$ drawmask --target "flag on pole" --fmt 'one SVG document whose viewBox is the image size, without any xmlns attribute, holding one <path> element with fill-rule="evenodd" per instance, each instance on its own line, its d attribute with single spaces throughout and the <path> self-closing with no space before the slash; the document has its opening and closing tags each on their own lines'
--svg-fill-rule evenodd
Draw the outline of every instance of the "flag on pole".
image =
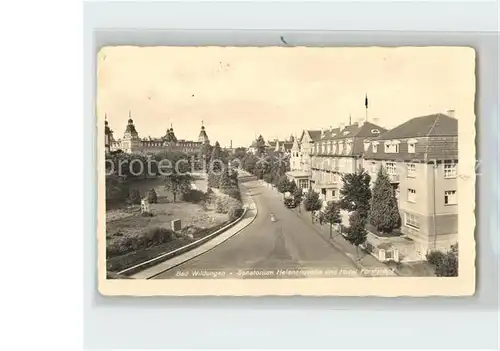
<svg viewBox="0 0 500 351">
<path fill-rule="evenodd" d="M 365 95 L 365 107 L 367 110 L 368 106 L 368 98 L 366 93 Z"/>
</svg>

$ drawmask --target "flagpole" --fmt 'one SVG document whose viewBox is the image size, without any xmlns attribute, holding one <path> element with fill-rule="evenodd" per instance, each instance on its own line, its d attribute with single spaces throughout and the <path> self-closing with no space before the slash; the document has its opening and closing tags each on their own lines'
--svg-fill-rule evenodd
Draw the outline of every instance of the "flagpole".
<svg viewBox="0 0 500 351">
<path fill-rule="evenodd" d="M 368 100 L 367 93 L 365 93 L 365 122 L 369 121 L 368 120 Z"/>
</svg>

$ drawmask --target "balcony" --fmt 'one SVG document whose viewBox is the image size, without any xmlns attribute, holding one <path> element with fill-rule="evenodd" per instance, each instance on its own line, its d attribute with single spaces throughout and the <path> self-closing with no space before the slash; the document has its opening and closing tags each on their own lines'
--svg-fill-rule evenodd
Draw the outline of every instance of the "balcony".
<svg viewBox="0 0 500 351">
<path fill-rule="evenodd" d="M 389 174 L 388 176 L 391 183 L 399 183 L 400 181 L 400 175 L 398 174 Z"/>
</svg>

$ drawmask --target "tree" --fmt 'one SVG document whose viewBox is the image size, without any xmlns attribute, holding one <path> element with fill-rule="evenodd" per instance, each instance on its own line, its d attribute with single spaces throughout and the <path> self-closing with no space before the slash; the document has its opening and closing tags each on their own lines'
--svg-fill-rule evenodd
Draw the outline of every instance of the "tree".
<svg viewBox="0 0 500 351">
<path fill-rule="evenodd" d="M 370 183 L 371 176 L 363 169 L 355 173 L 342 175 L 343 186 L 340 191 L 341 199 L 340 204 L 341 208 L 350 212 L 357 211 L 359 215 L 365 219 L 368 217 L 371 196 Z"/>
<path fill-rule="evenodd" d="M 370 210 L 369 217 L 370 222 L 379 232 L 388 233 L 392 232 L 392 230 L 400 227 L 401 221 L 398 209 L 397 201 L 395 197 L 393 188 L 391 184 L 388 176 L 382 165 L 379 169 L 376 180 L 373 187 Z"/>
<path fill-rule="evenodd" d="M 207 182 L 209 187 L 213 187 L 217 188 L 219 186 L 220 178 L 223 168 L 224 163 L 222 157 L 222 151 L 219 142 L 217 141 L 212 149 L 212 153 L 210 159 L 208 178 Z"/>
<path fill-rule="evenodd" d="M 288 190 L 292 195 L 296 192 L 297 188 L 295 181 L 291 180 L 290 179 L 289 184 L 290 184 Z"/>
<path fill-rule="evenodd" d="M 173 173 L 164 178 L 166 182 L 165 186 L 165 190 L 170 191 L 173 195 L 173 201 L 176 201 L 178 195 L 187 194 L 191 188 L 192 177 L 188 174 L 183 174 Z"/>
<path fill-rule="evenodd" d="M 435 275 L 439 277 L 454 277 L 458 276 L 458 244 L 454 244 L 456 245 L 452 245 L 449 251 L 445 253 L 438 251 L 433 251 L 427 254 L 426 257 L 427 261 L 433 266 L 435 271 Z"/>
<path fill-rule="evenodd" d="M 265 141 L 261 134 L 256 140 L 256 146 L 257 150 L 256 155 L 259 156 L 260 156 L 265 153 Z"/>
<path fill-rule="evenodd" d="M 324 212 L 324 220 L 329 224 L 330 230 L 330 238 L 332 238 L 332 228 L 333 224 L 342 222 L 341 221 L 340 212 L 340 205 L 337 203 L 333 201 L 329 201 L 326 208 Z"/>
<path fill-rule="evenodd" d="M 219 179 L 219 183 L 218 188 L 222 191 L 223 191 L 232 187 L 233 187 L 232 180 L 229 174 L 229 170 L 227 169 L 225 169 L 222 173 Z"/>
<path fill-rule="evenodd" d="M 279 179 L 277 186 L 279 192 L 282 193 L 288 192 L 291 190 L 291 186 L 290 182 L 286 176 L 281 176 Z"/>
<path fill-rule="evenodd" d="M 147 199 L 149 203 L 157 203 L 157 195 L 155 190 L 154 189 L 150 189 L 147 195 Z"/>
<path fill-rule="evenodd" d="M 302 190 L 301 188 L 296 187 L 294 192 L 293 193 L 294 200 L 296 205 L 297 205 L 300 213 L 301 210 L 301 204 L 303 199 L 303 195 Z"/>
<path fill-rule="evenodd" d="M 319 194 L 316 192 L 311 188 L 309 188 L 309 190 L 306 195 L 304 201 L 304 206 L 306 211 L 311 212 L 311 219 L 313 222 L 313 215 L 315 211 L 319 211 L 320 210 L 322 206 L 322 202 L 320 198 L 319 199 Z"/>
<path fill-rule="evenodd" d="M 248 153 L 243 159 L 243 169 L 244 169 L 248 172 L 255 175 L 257 159 L 255 156 L 255 155 Z"/>
<path fill-rule="evenodd" d="M 349 218 L 349 228 L 347 228 L 347 233 L 346 239 L 352 244 L 356 246 L 357 252 L 359 256 L 359 245 L 360 245 L 366 242 L 367 233 L 365 227 L 366 223 L 366 219 L 363 212 L 358 211 L 354 211 Z"/>
<path fill-rule="evenodd" d="M 129 192 L 129 203 L 132 204 L 140 204 L 141 202 L 141 197 L 138 189 L 136 188 L 132 188 Z"/>
</svg>

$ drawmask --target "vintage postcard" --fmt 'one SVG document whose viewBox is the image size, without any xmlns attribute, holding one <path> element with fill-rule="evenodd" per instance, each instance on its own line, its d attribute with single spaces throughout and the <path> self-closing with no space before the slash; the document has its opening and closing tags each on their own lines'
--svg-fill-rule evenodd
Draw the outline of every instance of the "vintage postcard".
<svg viewBox="0 0 500 351">
<path fill-rule="evenodd" d="M 406 47 L 388 48 L 292 47 L 283 39 L 283 47 L 104 47 L 98 52 L 96 109 L 98 134 L 98 289 L 103 295 L 244 296 L 283 295 L 338 296 L 467 296 L 475 293 L 475 185 L 478 173 L 475 145 L 475 50 L 467 47 Z"/>
</svg>

